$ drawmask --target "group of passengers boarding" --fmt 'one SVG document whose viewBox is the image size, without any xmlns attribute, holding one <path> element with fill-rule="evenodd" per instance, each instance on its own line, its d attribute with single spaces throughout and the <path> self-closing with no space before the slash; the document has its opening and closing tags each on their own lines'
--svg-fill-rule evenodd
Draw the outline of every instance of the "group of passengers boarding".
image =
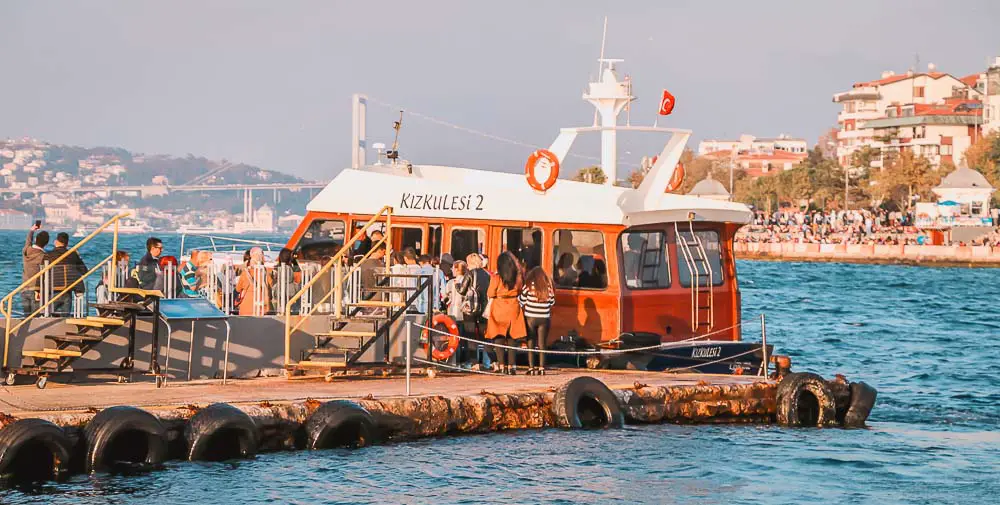
<svg viewBox="0 0 1000 505">
<path fill-rule="evenodd" d="M 414 277 L 393 279 L 409 290 L 393 296 L 407 300 L 416 296 L 408 311 L 420 313 L 440 309 L 458 323 L 462 335 L 473 340 L 460 346 L 459 362 L 470 366 L 476 355 L 476 341 L 494 344 L 495 362 L 485 355 L 479 357 L 480 365 L 505 374 L 516 374 L 514 348 L 544 349 L 550 326 L 551 310 L 555 302 L 555 283 L 539 265 L 529 269 L 509 250 L 497 258 L 495 271 L 489 271 L 487 257 L 478 253 L 470 253 L 461 261 L 446 253 L 438 257 L 418 254 L 412 247 L 393 252 L 392 273 L 409 274 Z M 207 297 L 212 292 L 217 299 L 211 301 L 221 306 L 222 293 L 228 289 L 233 296 L 233 307 L 239 315 L 261 315 L 283 310 L 285 301 L 300 290 L 303 283 L 302 272 L 294 252 L 286 248 L 281 250 L 274 265 L 267 267 L 263 250 L 254 246 L 244 253 L 242 264 L 233 265 L 233 281 L 227 288 L 218 273 L 208 268 L 213 262 L 213 252 L 194 250 L 181 264 L 176 257 L 163 255 L 163 241 L 151 236 L 146 242 L 146 252 L 133 267 L 128 251 L 119 250 L 114 258 L 115 270 L 105 272 L 96 288 L 99 302 L 111 300 L 109 275 L 118 275 L 114 284 L 126 287 L 165 291 L 168 275 L 175 275 L 176 297 Z M 363 291 L 377 284 L 378 272 L 385 268 L 385 245 L 367 249 L 372 252 L 358 264 Z M 583 285 L 586 275 L 602 275 L 604 264 L 585 269 L 570 260 L 560 261 L 556 268 L 560 284 Z M 42 231 L 37 237 L 30 235 L 25 250 L 26 265 L 37 256 L 41 258 L 48 236 Z M 528 375 L 543 375 L 545 371 L 544 353 L 528 352 Z M 433 289 L 416 294 L 418 276 L 432 278 Z M 53 254 L 65 251 L 69 239 L 60 234 Z M 25 267 L 25 277 L 38 272 L 38 266 Z M 381 240 L 380 232 L 374 232 L 372 242 Z M 79 267 L 83 274 L 86 270 L 81 260 Z M 31 296 L 31 301 L 37 304 L 36 296 Z M 217 289 L 208 289 L 214 283 Z"/>
<path fill-rule="evenodd" d="M 482 336 L 496 345 L 494 349 L 496 356 L 494 371 L 512 375 L 516 373 L 515 358 L 516 348 L 544 349 L 550 325 L 551 309 L 555 302 L 554 284 L 541 267 L 535 267 L 525 272 L 522 264 L 515 255 L 508 251 L 498 257 L 496 273 L 487 271 L 485 258 L 477 253 L 468 254 L 465 261 L 454 261 L 451 266 L 451 278 L 447 282 L 443 291 L 446 314 L 458 321 L 462 321 L 462 333 L 467 336 Z M 528 375 L 544 375 L 544 353 L 529 352 Z M 449 256 L 441 262 L 447 264 Z"/>
</svg>

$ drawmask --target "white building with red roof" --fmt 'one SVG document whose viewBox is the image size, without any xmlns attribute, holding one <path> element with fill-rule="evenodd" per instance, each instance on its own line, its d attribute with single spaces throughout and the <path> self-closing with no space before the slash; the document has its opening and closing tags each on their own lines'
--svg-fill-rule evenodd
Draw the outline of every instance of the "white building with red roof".
<svg viewBox="0 0 1000 505">
<path fill-rule="evenodd" d="M 865 126 L 875 133 L 871 146 L 882 154 L 873 166 L 883 166 L 885 160 L 893 154 L 908 151 L 925 158 L 936 168 L 943 163 L 958 164 L 967 149 L 978 135 L 982 120 L 983 102 L 976 100 L 949 98 L 942 104 L 914 104 L 890 106 L 885 117 L 868 121 Z"/>
<path fill-rule="evenodd" d="M 760 138 L 744 134 L 737 140 L 706 140 L 699 143 L 698 155 L 717 160 L 729 160 L 744 171 L 751 177 L 757 177 L 765 175 L 773 175 L 781 171 L 790 169 L 807 157 L 808 146 L 806 140 L 785 135 L 769 138 Z"/>
<path fill-rule="evenodd" d="M 850 166 L 852 154 L 865 146 L 875 147 L 877 132 L 867 123 L 871 121 L 889 117 L 890 111 L 902 106 L 913 106 L 944 105 L 947 99 L 981 99 L 983 93 L 976 89 L 975 85 L 970 86 L 971 76 L 960 79 L 946 73 L 936 71 L 933 65 L 928 65 L 928 72 L 918 73 L 910 71 L 903 74 L 896 74 L 891 71 L 883 72 L 879 80 L 855 83 L 850 90 L 833 95 L 833 101 L 842 104 L 842 109 L 838 116 L 837 156 L 842 165 Z"/>
</svg>

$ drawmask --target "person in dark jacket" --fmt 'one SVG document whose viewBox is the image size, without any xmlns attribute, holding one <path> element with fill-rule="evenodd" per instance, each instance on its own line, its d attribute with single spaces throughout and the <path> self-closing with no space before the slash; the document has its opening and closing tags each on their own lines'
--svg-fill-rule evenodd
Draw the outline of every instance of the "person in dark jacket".
<svg viewBox="0 0 1000 505">
<path fill-rule="evenodd" d="M 41 230 L 36 236 L 35 232 L 40 228 L 36 223 L 28 232 L 22 252 L 23 275 L 22 282 L 26 282 L 38 273 L 42 267 L 45 253 L 44 248 L 49 242 L 49 233 Z M 40 282 L 36 279 L 32 284 L 21 292 L 22 300 L 22 308 L 25 315 L 29 315 L 40 307 Z"/>
<path fill-rule="evenodd" d="M 140 288 L 147 290 L 157 289 L 157 285 L 162 284 L 162 272 L 160 266 L 160 259 L 163 249 L 163 245 L 161 240 L 155 237 L 149 237 L 146 242 L 147 254 L 142 257 L 139 262 L 136 271 L 137 280 Z"/>
<path fill-rule="evenodd" d="M 51 269 L 52 276 L 53 298 L 65 291 L 68 287 L 89 271 L 78 253 L 74 251 Z M 52 264 L 68 251 L 69 234 L 61 231 L 56 237 L 53 249 L 45 254 L 44 260 Z M 72 304 L 73 294 L 67 293 L 59 297 L 53 304 L 53 312 L 58 315 L 64 315 L 69 314 Z M 73 288 L 74 293 L 85 293 L 85 286 L 82 281 Z"/>
<path fill-rule="evenodd" d="M 466 262 L 468 269 L 465 281 L 457 287 L 458 293 L 467 302 L 464 309 L 463 334 L 471 338 L 482 339 L 485 332 L 485 321 L 483 313 L 487 299 L 487 293 L 490 282 L 490 274 L 486 269 L 482 256 L 477 253 L 472 253 L 466 256 Z M 479 346 L 471 342 L 465 341 L 463 345 L 467 348 L 463 349 L 466 353 L 475 353 L 475 347 Z M 488 362 L 481 365 L 488 366 Z"/>
</svg>

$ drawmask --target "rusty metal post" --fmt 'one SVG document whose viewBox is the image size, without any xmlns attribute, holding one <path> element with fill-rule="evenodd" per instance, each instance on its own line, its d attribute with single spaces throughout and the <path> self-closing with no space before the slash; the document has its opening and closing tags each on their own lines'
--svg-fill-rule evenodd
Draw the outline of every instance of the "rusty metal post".
<svg viewBox="0 0 1000 505">
<path fill-rule="evenodd" d="M 768 366 L 769 368 L 768 359 L 767 347 L 766 334 L 766 325 L 765 314 L 760 314 L 761 326 L 762 350 L 762 356 L 763 358 L 761 372 L 765 379 L 768 377 Z"/>
</svg>

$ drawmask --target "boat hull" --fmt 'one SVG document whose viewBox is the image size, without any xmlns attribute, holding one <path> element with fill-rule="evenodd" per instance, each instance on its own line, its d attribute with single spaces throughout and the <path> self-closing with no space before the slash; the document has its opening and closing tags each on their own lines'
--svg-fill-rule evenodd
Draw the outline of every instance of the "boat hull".
<svg viewBox="0 0 1000 505">
<path fill-rule="evenodd" d="M 646 346 L 630 346 L 644 348 L 640 351 L 584 356 L 550 355 L 547 359 L 549 366 L 583 367 L 605 369 L 656 371 L 682 373 L 733 374 L 752 375 L 760 373 L 764 357 L 761 344 L 756 342 L 710 341 L 699 341 L 679 343 L 664 343 L 662 347 L 653 350 L 645 349 Z M 767 345 L 767 356 L 772 355 L 773 346 Z M 526 362 L 526 358 L 517 360 L 522 361 Z"/>
</svg>

